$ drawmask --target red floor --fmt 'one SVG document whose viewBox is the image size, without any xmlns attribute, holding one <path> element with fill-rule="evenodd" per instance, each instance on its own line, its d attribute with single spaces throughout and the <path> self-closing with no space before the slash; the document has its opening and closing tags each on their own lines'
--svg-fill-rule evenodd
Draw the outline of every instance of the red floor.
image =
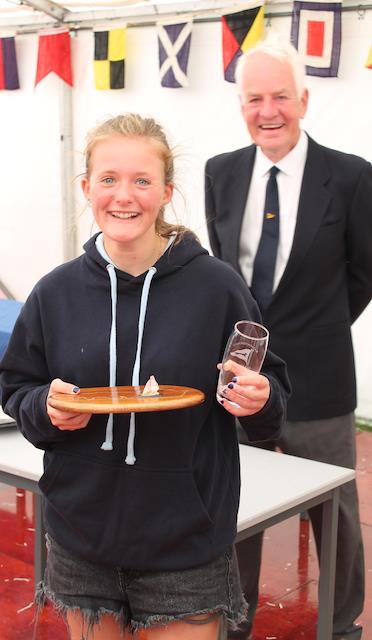
<svg viewBox="0 0 372 640">
<path fill-rule="evenodd" d="M 301 521 L 297 516 L 266 531 L 261 579 L 261 592 L 259 608 L 255 621 L 254 640 L 315 640 L 317 581 L 318 572 L 314 546 L 307 522 Z M 33 507 L 31 494 L 0 484 L 0 640 L 67 640 L 67 635 L 63 625 L 50 606 L 46 608 L 41 617 L 35 638 L 33 638 L 33 621 L 35 610 L 32 603 L 33 593 Z M 357 480 L 360 494 L 362 527 L 365 545 L 366 565 L 366 599 L 365 608 L 360 620 L 364 628 L 365 640 L 372 638 L 372 503 L 370 499 L 372 487 L 372 433 L 363 432 L 357 435 L 358 459 Z"/>
</svg>

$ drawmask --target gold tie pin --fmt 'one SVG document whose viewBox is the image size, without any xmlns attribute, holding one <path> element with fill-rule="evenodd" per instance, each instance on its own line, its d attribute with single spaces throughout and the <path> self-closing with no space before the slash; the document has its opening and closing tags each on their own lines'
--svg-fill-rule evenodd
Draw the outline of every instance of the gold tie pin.
<svg viewBox="0 0 372 640">
<path fill-rule="evenodd" d="M 270 213 L 266 213 L 265 216 L 266 219 L 272 219 L 276 217 L 276 214 Z"/>
</svg>

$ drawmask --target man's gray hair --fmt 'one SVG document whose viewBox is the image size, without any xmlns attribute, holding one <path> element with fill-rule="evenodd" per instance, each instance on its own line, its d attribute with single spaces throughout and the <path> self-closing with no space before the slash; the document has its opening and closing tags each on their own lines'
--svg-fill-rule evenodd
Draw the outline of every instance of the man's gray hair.
<svg viewBox="0 0 372 640">
<path fill-rule="evenodd" d="M 296 48 L 287 41 L 283 40 L 276 34 L 271 33 L 267 38 L 263 40 L 240 56 L 236 65 L 235 78 L 240 98 L 244 103 L 244 96 L 242 93 L 242 82 L 243 70 L 249 63 L 249 59 L 255 54 L 260 52 L 279 60 L 288 62 L 292 70 L 298 98 L 301 98 L 305 87 L 305 66 Z"/>
</svg>

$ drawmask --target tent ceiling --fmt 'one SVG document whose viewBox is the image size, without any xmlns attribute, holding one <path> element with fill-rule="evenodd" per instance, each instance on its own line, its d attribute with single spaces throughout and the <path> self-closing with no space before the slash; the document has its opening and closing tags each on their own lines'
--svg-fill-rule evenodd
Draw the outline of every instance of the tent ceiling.
<svg viewBox="0 0 372 640">
<path fill-rule="evenodd" d="M 107 22 L 111 23 L 117 21 L 126 22 L 131 25 L 139 23 L 152 23 L 157 20 L 183 17 L 187 15 L 196 18 L 219 16 L 223 13 L 245 9 L 258 4 L 257 0 L 75 0 L 62 0 L 58 3 L 54 0 L 0 0 L 0 36 L 10 34 L 25 32 L 32 30 L 39 30 L 53 26 L 65 25 L 72 29 L 87 28 Z M 288 11 L 292 11 L 293 2 L 289 0 L 260 0 L 268 6 L 266 13 L 277 15 L 288 15 Z M 343 0 L 343 10 L 356 10 L 362 14 L 364 10 L 372 8 L 371 0 Z"/>
<path fill-rule="evenodd" d="M 183 15 L 206 16 L 220 15 L 226 10 L 236 11 L 257 5 L 257 0 L 200 0 L 196 1 L 186 0 L 67 0 L 58 3 L 53 0 L 0 0 L 0 27 L 2 31 L 7 27 L 20 28 L 31 25 L 40 27 L 61 24 L 78 27 L 84 24 L 88 26 L 100 22 L 121 19 L 130 23 L 153 21 L 158 19 Z M 288 0 L 270 0 L 269 5 L 286 5 Z"/>
</svg>

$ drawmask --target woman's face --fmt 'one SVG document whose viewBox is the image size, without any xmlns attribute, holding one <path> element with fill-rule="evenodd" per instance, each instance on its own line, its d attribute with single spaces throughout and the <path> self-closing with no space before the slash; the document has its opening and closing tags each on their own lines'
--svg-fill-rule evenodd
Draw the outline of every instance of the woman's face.
<svg viewBox="0 0 372 640">
<path fill-rule="evenodd" d="M 165 185 L 164 176 L 164 164 L 157 143 L 142 137 L 125 137 L 118 134 L 97 143 L 94 147 L 90 158 L 89 177 L 82 180 L 83 191 L 90 201 L 95 219 L 107 242 L 120 243 L 132 243 L 155 234 L 155 223 L 161 207 L 170 201 L 173 190 L 172 184 Z"/>
</svg>

